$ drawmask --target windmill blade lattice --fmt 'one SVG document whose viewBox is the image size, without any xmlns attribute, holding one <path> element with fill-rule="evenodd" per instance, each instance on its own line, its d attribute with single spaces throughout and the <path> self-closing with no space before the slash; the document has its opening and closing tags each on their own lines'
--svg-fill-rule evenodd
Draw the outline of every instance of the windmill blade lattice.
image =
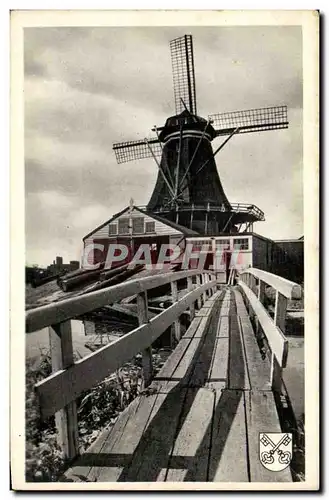
<svg viewBox="0 0 329 500">
<path fill-rule="evenodd" d="M 161 157 L 162 149 L 159 140 L 155 138 L 151 138 L 147 142 L 143 140 L 133 141 L 118 143 L 113 144 L 113 149 L 115 153 L 117 162 L 118 164 L 145 158 L 150 158 L 153 156 L 148 145 L 149 144 L 153 152 L 156 157 Z"/>
<path fill-rule="evenodd" d="M 211 120 L 217 136 L 226 135 L 230 134 L 234 129 L 238 128 L 237 133 L 245 133 L 288 128 L 287 106 L 278 106 L 272 107 L 255 109 L 231 112 L 209 115 L 209 119 Z"/>
<path fill-rule="evenodd" d="M 174 94 L 176 114 L 180 114 L 184 109 L 184 102 L 191 114 L 196 115 L 197 111 L 196 106 L 196 98 L 195 81 L 194 66 L 192 35 L 185 35 L 171 41 L 170 44 L 174 89 Z"/>
</svg>

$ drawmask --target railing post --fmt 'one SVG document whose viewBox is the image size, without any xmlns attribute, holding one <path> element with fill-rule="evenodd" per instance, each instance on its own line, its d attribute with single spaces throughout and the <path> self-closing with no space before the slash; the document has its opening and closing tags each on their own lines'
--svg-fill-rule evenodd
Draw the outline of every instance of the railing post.
<svg viewBox="0 0 329 500">
<path fill-rule="evenodd" d="M 197 300 L 197 306 L 198 310 L 200 310 L 202 306 L 202 301 L 201 294 Z M 201 276 L 199 273 L 196 277 L 196 283 L 198 287 L 201 286 Z"/>
<path fill-rule="evenodd" d="M 142 351 L 142 362 L 144 383 L 144 387 L 147 387 L 150 383 L 152 379 L 153 372 L 152 357 L 152 347 L 150 346 Z M 137 311 L 139 326 L 148 322 L 148 310 L 147 291 L 137 294 Z"/>
<path fill-rule="evenodd" d="M 207 282 L 207 277 L 205 273 L 202 273 L 201 276 L 201 283 L 204 284 Z M 202 295 L 203 305 L 207 300 L 207 294 L 205 290 Z"/>
<path fill-rule="evenodd" d="M 213 288 L 212 286 L 209 290 L 209 296 L 211 297 L 213 294 Z M 212 280 L 212 276 L 209 272 L 208 277 L 209 282 L 213 281 Z"/>
<path fill-rule="evenodd" d="M 283 296 L 280 292 L 276 291 L 275 306 L 274 321 L 276 326 L 277 326 L 281 329 L 282 333 L 285 333 L 286 312 L 287 306 L 287 298 Z"/>
<path fill-rule="evenodd" d="M 54 373 L 67 368 L 74 364 L 71 324 L 70 319 L 61 323 L 56 324 L 49 327 L 49 335 L 51 356 L 52 372 Z M 76 401 L 73 401 L 55 414 L 55 421 L 57 432 L 57 440 L 65 458 L 72 459 L 78 455 L 78 427 Z"/>
<path fill-rule="evenodd" d="M 262 304 L 264 303 L 265 295 L 265 282 L 263 282 L 260 278 L 259 280 L 258 297 L 258 299 L 261 303 Z"/>
<path fill-rule="evenodd" d="M 171 284 L 172 302 L 173 304 L 177 302 L 178 300 L 178 292 L 177 281 L 172 281 Z M 174 335 L 177 341 L 181 340 L 180 339 L 180 320 L 178 317 L 178 319 L 174 321 L 173 325 Z"/>
<path fill-rule="evenodd" d="M 192 303 L 189 309 L 190 311 L 190 318 L 191 322 L 194 318 L 195 316 L 195 303 Z M 193 290 L 193 279 L 192 277 L 188 277 L 187 279 L 188 289 L 189 292 Z"/>
<path fill-rule="evenodd" d="M 212 276 L 214 283 L 213 290 L 212 288 L 213 292 L 214 295 L 217 291 L 217 281 L 216 274 L 213 274 Z"/>
<path fill-rule="evenodd" d="M 277 327 L 281 330 L 284 335 L 285 332 L 286 311 L 287 307 L 287 298 L 283 296 L 280 292 L 276 291 L 275 305 L 274 322 Z M 282 388 L 282 367 L 281 367 L 273 353 L 272 352 L 271 361 L 271 383 L 272 389 L 280 393 Z"/>
</svg>

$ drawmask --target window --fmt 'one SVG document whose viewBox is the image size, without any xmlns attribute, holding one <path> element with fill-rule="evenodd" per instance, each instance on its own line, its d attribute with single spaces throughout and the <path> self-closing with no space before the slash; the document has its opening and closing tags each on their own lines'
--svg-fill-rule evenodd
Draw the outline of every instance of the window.
<svg viewBox="0 0 329 500">
<path fill-rule="evenodd" d="M 109 227 L 109 235 L 116 235 L 117 233 L 117 224 L 110 224 Z"/>
<path fill-rule="evenodd" d="M 152 222 L 146 222 L 145 227 L 146 234 L 147 233 L 151 233 L 155 232 L 155 222 L 151 221 Z"/>
<path fill-rule="evenodd" d="M 241 250 L 248 250 L 249 248 L 249 242 L 248 238 L 239 238 L 233 240 L 233 244 L 234 248 L 237 248 Z"/>
<path fill-rule="evenodd" d="M 223 239 L 219 240 L 216 240 L 216 249 L 220 249 L 222 250 L 226 249 L 230 249 L 230 239 Z"/>
<path fill-rule="evenodd" d="M 142 217 L 137 217 L 132 219 L 132 229 L 134 234 L 139 233 L 139 234 L 144 233 L 144 218 Z"/>
<path fill-rule="evenodd" d="M 204 239 L 206 240 L 192 240 L 188 241 L 188 243 L 193 244 L 193 251 L 202 251 L 200 250 L 207 251 L 212 250 L 212 241 L 208 239 L 209 240 Z"/>
<path fill-rule="evenodd" d="M 120 218 L 118 222 L 118 233 L 121 234 L 129 234 L 129 218 Z"/>
</svg>

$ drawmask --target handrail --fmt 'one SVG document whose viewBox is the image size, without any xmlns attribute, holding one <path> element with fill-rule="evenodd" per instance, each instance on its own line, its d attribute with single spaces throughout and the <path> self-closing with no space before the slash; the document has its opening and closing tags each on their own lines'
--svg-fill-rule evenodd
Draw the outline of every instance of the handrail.
<svg viewBox="0 0 329 500">
<path fill-rule="evenodd" d="M 101 290 L 63 300 L 59 302 L 46 305 L 30 310 L 26 314 L 26 333 L 30 333 L 53 324 L 59 323 L 76 317 L 112 303 L 118 302 L 123 299 L 172 282 L 202 274 L 197 270 L 186 270 L 188 271 L 170 272 L 159 275 L 130 280 L 126 282 Z M 211 274 L 210 270 L 207 274 Z"/>
<path fill-rule="evenodd" d="M 254 268 L 248 268 L 239 274 L 238 283 L 247 302 L 247 308 L 250 315 L 255 317 L 256 329 L 256 334 L 259 338 L 259 331 L 261 330 L 266 338 L 272 355 L 271 362 L 271 385 L 274 390 L 281 392 L 282 384 L 282 369 L 287 365 L 288 347 L 288 341 L 285 336 L 285 329 L 287 305 L 288 299 L 300 299 L 302 295 L 302 289 L 300 285 L 281 277 L 268 272 Z M 275 289 L 275 298 L 274 319 L 272 319 L 267 310 L 263 305 L 265 297 L 265 285 L 268 285 Z"/>
<path fill-rule="evenodd" d="M 188 206 L 180 205 L 176 207 L 163 207 L 156 208 L 152 211 L 158 214 L 170 212 L 177 209 L 180 211 L 205 211 L 222 212 L 222 205 L 214 204 L 213 205 L 210 201 L 207 205 L 203 204 L 193 204 Z M 230 203 L 231 208 L 233 212 L 240 213 L 248 213 L 253 215 L 260 220 L 264 220 L 264 212 L 256 206 L 252 204 L 242 203 Z M 142 210 L 147 210 L 147 206 L 137 206 Z"/>
<path fill-rule="evenodd" d="M 182 313 L 206 290 L 214 284 L 205 283 L 198 288 L 189 292 L 171 306 L 153 318 L 111 343 L 104 346 L 96 351 L 76 362 L 66 370 L 62 370 L 44 379 L 35 386 L 39 398 L 42 418 L 47 418 L 76 399 L 83 391 L 88 390 L 95 386 L 118 369 L 126 362 L 130 361 L 135 355 L 150 346 L 173 322 Z"/>
<path fill-rule="evenodd" d="M 141 351 L 145 386 L 149 385 L 152 377 L 152 355 L 150 345 L 167 329 L 173 324 L 176 338 L 179 342 L 181 333 L 178 319 L 183 312 L 189 309 L 191 321 L 194 319 L 196 302 L 199 308 L 217 289 L 216 274 L 210 271 L 187 270 L 178 272 L 170 272 L 160 275 L 132 280 L 110 288 L 93 292 L 30 310 L 26 314 L 26 329 L 28 333 L 48 326 L 51 351 L 52 374 L 35 385 L 41 415 L 43 419 L 55 414 L 58 441 L 65 457 L 72 460 L 78 453 L 78 429 L 76 400 L 82 392 L 95 386 Z M 114 302 L 133 295 L 137 295 L 137 311 L 139 326 L 127 334 L 78 361 L 74 361 L 71 325 L 71 319 Z M 170 283 L 171 287 L 173 304 L 152 319 L 148 319 L 147 291 Z M 177 282 L 187 278 L 186 294 L 178 300 Z M 192 282 L 196 276 L 196 287 Z"/>
<path fill-rule="evenodd" d="M 240 273 L 240 277 L 243 281 L 243 276 L 251 275 L 265 283 L 273 288 L 289 299 L 300 299 L 302 295 L 302 290 L 301 286 L 289 280 L 266 271 L 255 268 L 249 268 Z"/>
</svg>

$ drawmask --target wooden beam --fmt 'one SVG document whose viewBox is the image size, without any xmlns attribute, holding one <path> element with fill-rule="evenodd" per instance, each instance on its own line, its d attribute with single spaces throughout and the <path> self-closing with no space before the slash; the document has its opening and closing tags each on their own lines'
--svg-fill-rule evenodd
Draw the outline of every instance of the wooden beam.
<svg viewBox="0 0 329 500">
<path fill-rule="evenodd" d="M 178 294 L 177 281 L 171 283 L 171 289 L 172 299 L 172 303 L 174 304 L 178 302 Z M 180 320 L 179 318 L 174 320 L 173 326 L 174 334 L 176 341 L 179 341 L 181 336 L 180 333 Z"/>
<path fill-rule="evenodd" d="M 139 352 L 152 344 L 199 296 L 212 286 L 212 283 L 205 283 L 198 288 L 188 293 L 180 300 L 146 323 L 110 344 L 103 347 L 86 357 L 78 361 L 68 369 L 63 369 L 40 382 L 35 386 L 39 399 L 42 418 L 47 418 L 74 400 L 84 391 L 94 387 Z"/>
<path fill-rule="evenodd" d="M 288 299 L 281 294 L 280 292 L 276 291 L 274 323 L 282 332 L 284 335 L 285 331 L 286 313 Z M 271 363 L 271 385 L 274 390 L 281 393 L 282 387 L 282 367 L 272 352 Z"/>
<path fill-rule="evenodd" d="M 196 281 L 197 287 L 200 287 L 201 283 L 201 276 L 202 275 L 198 274 L 196 276 Z M 202 296 L 198 297 L 197 302 L 197 306 L 199 310 L 201 309 L 202 305 L 202 297 L 200 297 Z"/>
<path fill-rule="evenodd" d="M 143 371 L 144 387 L 147 387 L 150 383 L 152 379 L 153 374 L 152 357 L 152 350 L 151 345 L 142 351 L 142 363 Z M 148 322 L 148 314 L 147 295 L 147 291 L 137 295 L 137 311 L 139 324 L 140 326 Z"/>
<path fill-rule="evenodd" d="M 276 326 L 280 328 L 283 334 L 285 333 L 286 312 L 287 308 L 287 298 L 278 291 L 276 291 L 275 306 L 274 322 Z"/>
<path fill-rule="evenodd" d="M 189 309 L 190 313 L 190 321 L 194 321 L 193 320 L 195 316 L 195 305 L 196 304 L 192 303 Z M 189 288 L 187 288 L 189 292 L 193 290 L 193 277 L 188 277 L 187 279 L 188 287 Z"/>
<path fill-rule="evenodd" d="M 269 344 L 271 351 L 275 356 L 280 366 L 285 367 L 286 365 L 288 350 L 288 341 L 285 337 L 282 332 L 274 323 L 272 319 L 262 304 L 258 300 L 254 293 L 250 289 L 249 287 L 240 281 L 239 285 L 246 297 L 255 315 L 256 315 Z"/>
<path fill-rule="evenodd" d="M 58 444 L 63 453 L 64 458 L 71 460 L 78 455 L 78 429 L 76 401 L 72 401 L 55 413 L 55 422 L 57 433 L 57 438 Z M 52 369 L 52 373 L 56 374 L 59 371 L 71 367 L 74 363 L 71 324 L 70 320 L 50 327 L 49 328 L 49 334 Z"/>
<path fill-rule="evenodd" d="M 240 275 L 252 276 L 260 279 L 268 285 L 272 287 L 283 295 L 289 299 L 300 299 L 302 294 L 302 290 L 301 286 L 291 281 L 266 271 L 261 270 L 254 268 L 248 268 Z"/>
<path fill-rule="evenodd" d="M 35 309 L 27 311 L 26 316 L 26 333 L 30 333 L 34 331 L 39 330 L 52 324 L 56 324 L 81 315 L 112 303 L 118 302 L 123 299 L 142 292 L 148 290 L 162 286 L 178 280 L 197 275 L 201 271 L 195 270 L 188 270 L 177 272 L 171 272 L 149 277 L 133 279 L 106 289 L 100 290 L 47 305 L 39 307 Z"/>
</svg>

